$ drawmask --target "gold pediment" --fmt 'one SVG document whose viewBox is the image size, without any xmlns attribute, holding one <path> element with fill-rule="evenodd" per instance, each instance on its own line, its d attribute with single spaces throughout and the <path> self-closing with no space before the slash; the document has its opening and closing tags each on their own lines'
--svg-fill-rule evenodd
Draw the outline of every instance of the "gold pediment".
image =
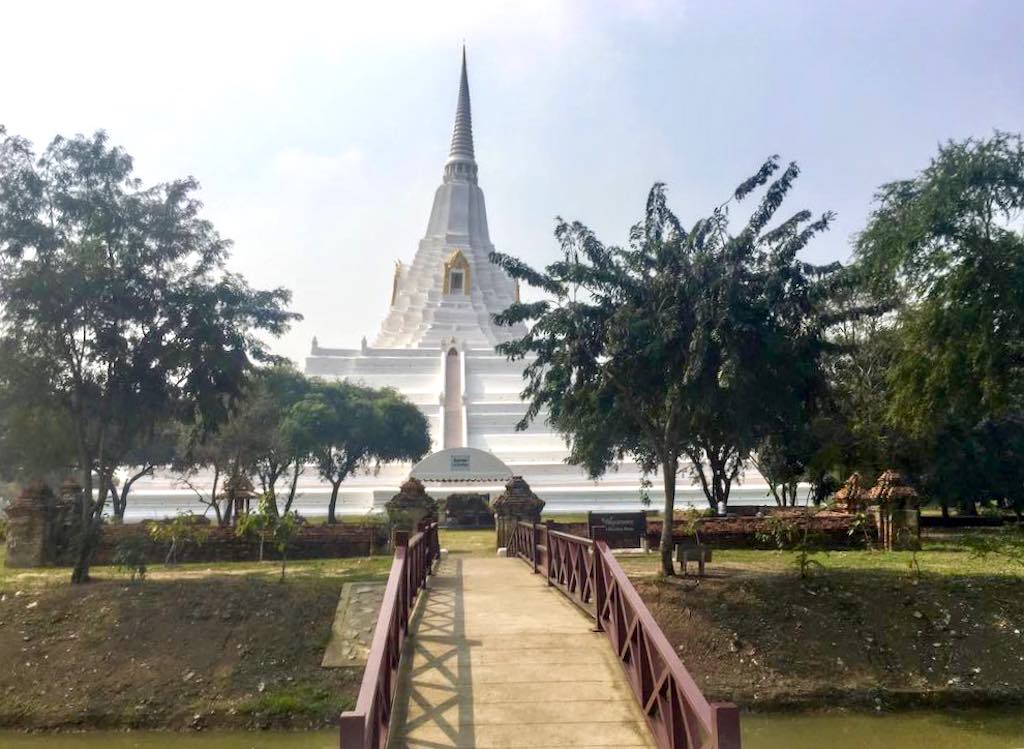
<svg viewBox="0 0 1024 749">
<path fill-rule="evenodd" d="M 455 293 L 468 295 L 470 291 L 471 270 L 469 262 L 461 250 L 455 250 L 449 255 L 444 264 L 443 291 L 446 295 L 453 293 L 452 288 L 452 279 L 453 271 L 460 273 L 462 278 L 461 289 L 456 289 Z"/>
</svg>

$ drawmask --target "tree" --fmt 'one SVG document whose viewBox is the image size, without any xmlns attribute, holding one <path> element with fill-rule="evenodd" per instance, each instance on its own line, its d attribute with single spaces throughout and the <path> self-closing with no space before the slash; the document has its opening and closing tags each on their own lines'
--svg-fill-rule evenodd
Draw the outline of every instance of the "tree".
<svg viewBox="0 0 1024 749">
<path fill-rule="evenodd" d="M 278 515 L 277 511 L 270 508 L 268 495 L 264 494 L 260 496 L 256 511 L 247 513 L 240 517 L 235 528 L 236 536 L 246 538 L 255 538 L 259 540 L 258 561 L 263 563 L 264 557 L 264 547 L 267 536 L 272 533 L 275 519 Z"/>
<path fill-rule="evenodd" d="M 296 316 L 285 309 L 291 295 L 285 290 L 256 291 L 225 267 L 230 246 L 200 214 L 196 180 L 188 178 L 146 187 L 134 176 L 132 159 L 122 149 L 110 146 L 106 134 L 55 139 L 37 160 L 28 141 L 0 132 L 0 319 L 0 345 L 8 358 L 6 384 L 24 403 L 61 410 L 75 443 L 75 460 L 84 491 L 73 583 L 86 581 L 102 515 L 117 466 L 124 465 L 127 452 L 157 422 L 172 413 L 184 423 L 216 424 L 224 418 L 231 401 L 237 396 L 254 361 L 268 358 L 260 333 L 280 334 Z"/>
<path fill-rule="evenodd" d="M 268 512 L 278 513 L 277 483 L 290 472 L 289 490 L 285 500 L 284 512 L 288 512 L 294 500 L 298 478 L 302 471 L 309 451 L 309 446 L 298 440 L 305 434 L 288 422 L 291 409 L 310 392 L 310 381 L 286 362 L 258 369 L 245 391 L 236 411 L 231 417 L 231 429 L 236 439 L 245 441 L 245 453 L 267 499 Z"/>
<path fill-rule="evenodd" d="M 540 273 L 512 257 L 496 253 L 491 258 L 515 278 L 542 290 L 553 299 L 513 305 L 495 318 L 502 325 L 534 321 L 527 335 L 498 347 L 511 360 L 526 360 L 524 397 L 530 402 L 521 429 L 546 410 L 549 422 L 569 440 L 569 462 L 582 465 L 595 477 L 629 453 L 646 473 L 661 470 L 665 498 L 662 549 L 662 572 L 673 575 L 671 538 L 676 479 L 681 455 L 690 456 L 709 502 L 727 501 L 729 488 L 745 459 L 771 421 L 812 390 L 822 325 L 814 318 L 830 269 L 815 269 L 797 260 L 796 253 L 831 221 L 829 213 L 814 221 L 802 210 L 772 229 L 766 230 L 799 171 L 792 163 L 770 186 L 740 233 L 729 235 L 728 202 L 740 201 L 769 182 L 780 166 L 774 156 L 736 190 L 732 199 L 686 230 L 667 206 L 662 184 L 650 190 L 644 219 L 631 229 L 629 248 L 605 247 L 585 225 L 559 220 L 555 232 L 564 256 Z"/>
<path fill-rule="evenodd" d="M 135 483 L 144 476 L 151 475 L 157 467 L 171 465 L 177 460 L 182 438 L 182 426 L 170 420 L 166 419 L 150 424 L 148 430 L 137 435 L 135 442 L 129 445 L 123 453 L 124 457 L 122 468 L 126 470 L 126 476 L 119 486 L 113 483 L 110 487 L 110 497 L 116 521 L 123 521 L 127 507 L 129 494 Z"/>
<path fill-rule="evenodd" d="M 883 185 L 868 224 L 856 242 L 856 257 L 868 286 L 876 293 L 890 296 L 898 303 L 897 340 L 890 376 L 892 418 L 917 434 L 935 433 L 946 422 L 955 420 L 972 426 L 982 418 L 999 416 L 1024 409 L 1024 235 L 1018 228 L 1024 205 L 1024 144 L 1020 136 L 997 132 L 989 139 L 946 143 L 927 168 L 914 178 Z"/>
<path fill-rule="evenodd" d="M 292 541 L 300 529 L 300 522 L 296 513 L 288 511 L 272 519 L 272 538 L 275 548 L 281 556 L 281 571 L 280 580 L 282 583 L 285 579 L 287 560 L 287 553 Z"/>
<path fill-rule="evenodd" d="M 930 164 L 915 177 L 882 185 L 868 223 L 856 242 L 856 259 L 866 290 L 893 301 L 891 362 L 886 379 L 888 398 L 886 417 L 891 427 L 907 432 L 920 445 L 920 475 L 943 502 L 958 501 L 962 511 L 973 512 L 975 500 L 991 494 L 987 481 L 999 471 L 978 474 L 971 470 L 980 459 L 977 428 L 982 422 L 1010 424 L 1024 412 L 1024 234 L 1019 230 L 1024 201 L 1024 144 L 1020 135 L 997 132 L 987 139 L 945 143 Z"/>
<path fill-rule="evenodd" d="M 392 389 L 377 390 L 346 382 L 330 383 L 316 382 L 308 396 L 293 407 L 288 420 L 292 444 L 307 445 L 321 477 L 333 486 L 328 507 L 328 523 L 336 523 L 336 507 L 340 486 L 347 477 L 360 470 L 370 470 L 383 462 L 419 459 L 430 450 L 429 424 L 420 410 Z"/>
</svg>

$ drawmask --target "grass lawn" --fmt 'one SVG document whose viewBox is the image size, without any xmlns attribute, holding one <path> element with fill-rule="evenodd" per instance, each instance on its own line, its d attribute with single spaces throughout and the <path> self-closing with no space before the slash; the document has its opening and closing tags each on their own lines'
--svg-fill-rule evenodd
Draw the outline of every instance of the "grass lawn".
<svg viewBox="0 0 1024 749">
<path fill-rule="evenodd" d="M 289 562 L 286 580 L 280 583 L 278 562 L 152 565 L 144 582 L 130 584 L 126 575 L 111 567 L 93 567 L 93 583 L 71 587 L 69 568 L 18 570 L 4 568 L 0 549 L 0 663 L 0 726 L 23 728 L 318 728 L 332 725 L 339 711 L 353 704 L 362 668 L 321 669 L 320 665 L 342 586 L 348 582 L 385 579 L 392 560 L 389 556 Z"/>
<path fill-rule="evenodd" d="M 353 582 L 386 577 L 391 561 L 390 556 L 374 556 L 331 559 L 297 560 L 287 562 L 286 581 L 301 582 L 305 580 L 325 578 L 339 579 L 343 582 Z M 149 566 L 145 581 L 199 580 L 215 577 L 246 577 L 274 581 L 280 576 L 280 563 L 275 561 L 260 562 L 215 562 L 183 563 L 170 566 L 155 564 Z M 0 590 L 23 589 L 38 589 L 69 584 L 71 572 L 70 567 L 59 567 L 16 569 L 4 566 L 6 548 L 0 544 Z M 90 571 L 95 582 L 127 582 L 130 577 L 113 566 L 93 566 Z"/>
<path fill-rule="evenodd" d="M 454 530 L 440 529 L 439 538 L 441 547 L 448 550 L 452 554 L 461 554 L 491 556 L 496 554 L 495 535 L 494 529 L 470 530 Z"/>
<path fill-rule="evenodd" d="M 966 542 L 976 533 L 929 534 L 924 537 L 921 550 L 915 554 L 909 551 L 847 550 L 816 554 L 814 558 L 822 565 L 819 574 L 831 571 L 873 571 L 909 574 L 915 570 L 914 559 L 922 574 L 1024 576 L 1024 566 L 1002 555 L 976 556 Z M 779 573 L 795 570 L 795 556 L 792 552 L 739 549 L 714 550 L 713 568 Z M 657 552 L 645 555 L 623 556 L 619 560 L 630 575 L 660 575 L 660 562 Z"/>
</svg>

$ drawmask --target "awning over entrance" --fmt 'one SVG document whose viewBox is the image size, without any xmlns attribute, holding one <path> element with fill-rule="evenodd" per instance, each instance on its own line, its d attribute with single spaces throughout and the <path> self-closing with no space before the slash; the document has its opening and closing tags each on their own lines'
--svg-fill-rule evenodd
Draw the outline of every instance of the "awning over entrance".
<svg viewBox="0 0 1024 749">
<path fill-rule="evenodd" d="M 474 448 L 459 447 L 441 450 L 426 457 L 413 467 L 410 476 L 423 482 L 466 483 L 478 482 L 491 483 L 506 483 L 512 476 L 512 471 L 498 458 L 490 452 Z"/>
</svg>

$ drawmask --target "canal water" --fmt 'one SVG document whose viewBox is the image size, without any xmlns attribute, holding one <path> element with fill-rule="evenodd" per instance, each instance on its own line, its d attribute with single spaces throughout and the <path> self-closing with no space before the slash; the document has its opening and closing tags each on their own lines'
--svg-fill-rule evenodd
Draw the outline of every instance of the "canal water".
<svg viewBox="0 0 1024 749">
<path fill-rule="evenodd" d="M 744 715 L 744 749 L 910 749 L 1024 749 L 1024 710 L 1006 710 L 998 712 L 978 711 L 919 712 L 901 714 Z M 0 731 L 0 749 L 337 749 L 337 735 L 335 731 L 304 732 L 216 732 L 182 733 L 141 732 L 124 733 L 100 731 L 77 734 L 42 734 L 30 735 Z"/>
</svg>

